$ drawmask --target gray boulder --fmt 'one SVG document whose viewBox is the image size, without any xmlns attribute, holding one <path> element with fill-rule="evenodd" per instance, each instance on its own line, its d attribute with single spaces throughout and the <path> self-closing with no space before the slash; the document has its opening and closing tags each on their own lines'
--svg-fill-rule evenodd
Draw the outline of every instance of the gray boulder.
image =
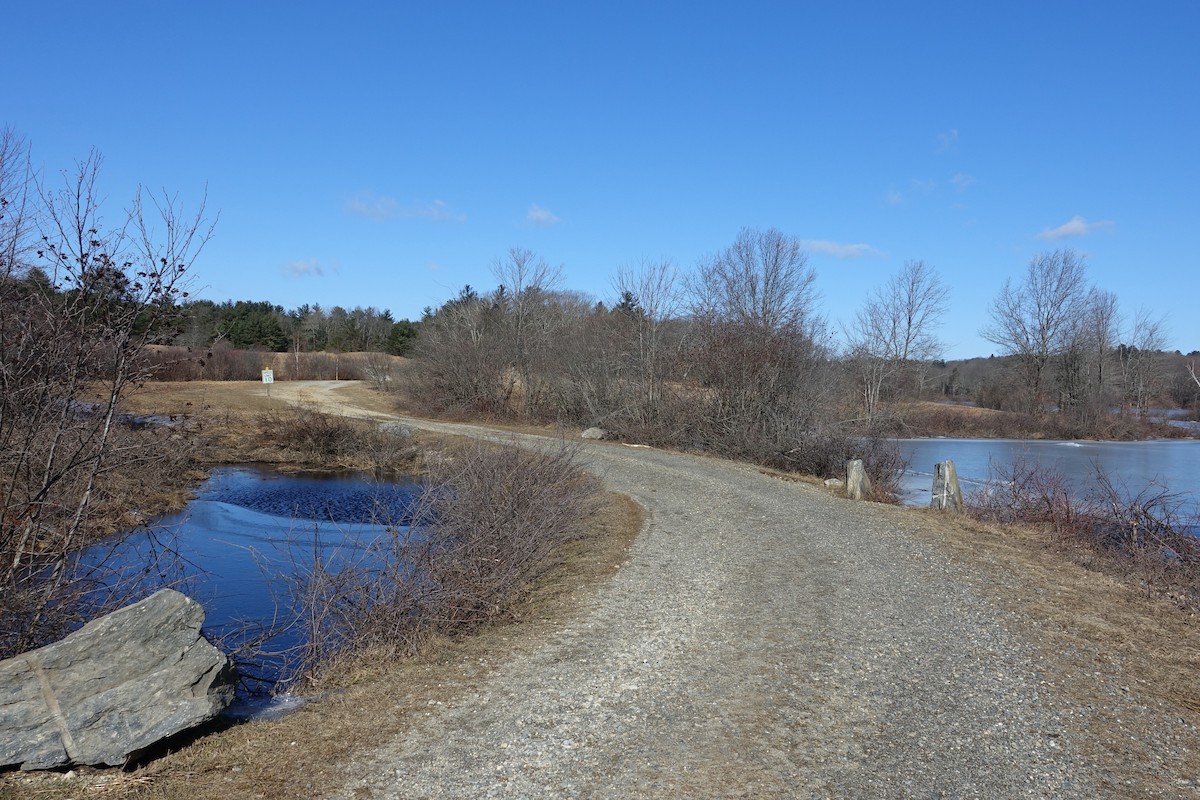
<svg viewBox="0 0 1200 800">
<path fill-rule="evenodd" d="M 235 674 L 229 659 L 199 633 L 205 613 L 199 604 L 174 590 L 161 590 L 153 596 L 93 621 L 55 644 L 0 662 L 0 768 L 15 765 L 27 770 L 78 764 L 120 766 L 146 748 L 171 735 L 214 718 L 234 700 Z"/>
<path fill-rule="evenodd" d="M 596 440 L 604 439 L 607 435 L 607 431 L 598 427 L 590 427 L 582 432 L 581 438 L 585 439 Z"/>
</svg>

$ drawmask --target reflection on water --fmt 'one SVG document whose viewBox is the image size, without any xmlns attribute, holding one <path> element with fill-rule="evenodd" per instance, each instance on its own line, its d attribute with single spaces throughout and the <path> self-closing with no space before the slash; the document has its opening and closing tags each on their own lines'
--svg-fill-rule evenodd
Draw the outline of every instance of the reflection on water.
<svg viewBox="0 0 1200 800">
<path fill-rule="evenodd" d="M 105 559 L 105 570 L 112 566 L 127 579 L 144 581 L 150 589 L 165 584 L 178 588 L 202 604 L 206 612 L 205 630 L 211 639 L 225 640 L 225 650 L 238 645 L 241 639 L 281 626 L 289 617 L 285 597 L 278 597 L 266 577 L 310 569 L 317 557 L 331 570 L 359 555 L 377 538 L 407 523 L 408 508 L 418 487 L 413 483 L 380 482 L 362 475 L 286 475 L 249 467 L 217 468 L 185 509 L 121 540 L 119 544 L 101 545 L 89 552 L 90 561 Z M 277 658 L 264 658 L 246 666 L 246 672 L 276 679 L 283 663 Z M 264 644 L 269 650 L 280 651 L 299 644 L 294 630 L 283 630 Z"/>
<path fill-rule="evenodd" d="M 1193 513 L 1200 499 L 1200 440 L 1184 440 L 1121 442 L 963 439 L 941 438 L 900 440 L 901 451 L 910 466 L 902 482 L 902 500 L 909 505 L 928 505 L 930 498 L 934 464 L 946 460 L 954 461 L 964 493 L 980 487 L 993 475 L 993 467 L 1009 468 L 1019 459 L 1052 469 L 1062 474 L 1075 486 L 1080 488 L 1090 484 L 1099 468 L 1112 478 L 1116 486 L 1135 494 L 1153 483 L 1187 497 Z"/>
<path fill-rule="evenodd" d="M 270 516 L 341 523 L 400 522 L 405 519 L 412 492 L 412 485 L 376 481 L 359 474 L 312 474 L 288 475 L 243 467 L 215 470 L 197 499 L 247 509 Z"/>
</svg>

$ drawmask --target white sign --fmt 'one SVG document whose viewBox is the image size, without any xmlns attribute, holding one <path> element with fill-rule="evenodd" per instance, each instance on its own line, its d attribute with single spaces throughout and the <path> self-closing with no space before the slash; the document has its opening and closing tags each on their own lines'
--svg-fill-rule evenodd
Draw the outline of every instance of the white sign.
<svg viewBox="0 0 1200 800">
<path fill-rule="evenodd" d="M 273 369 L 262 369 L 262 384 L 269 384 L 273 383 Z"/>
</svg>

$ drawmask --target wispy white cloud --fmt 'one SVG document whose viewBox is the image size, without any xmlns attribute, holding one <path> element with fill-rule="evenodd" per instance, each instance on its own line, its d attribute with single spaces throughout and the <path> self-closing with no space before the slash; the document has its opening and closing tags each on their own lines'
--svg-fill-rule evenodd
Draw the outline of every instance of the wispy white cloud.
<svg viewBox="0 0 1200 800">
<path fill-rule="evenodd" d="M 950 130 L 939 132 L 936 136 L 936 148 L 937 152 L 945 152 L 951 150 L 956 147 L 959 137 L 959 131 L 956 129 L 948 129 Z"/>
<path fill-rule="evenodd" d="M 1037 238 L 1043 240 L 1055 240 L 1067 237 L 1084 236 L 1097 231 L 1112 231 L 1115 227 L 1115 222 L 1110 220 L 1090 222 L 1080 215 L 1075 215 L 1067 222 L 1054 228 L 1047 228 L 1037 234 Z"/>
<path fill-rule="evenodd" d="M 531 204 L 527 213 L 527 221 L 531 224 L 537 227 L 546 227 L 551 226 L 561 221 L 559 217 L 547 209 L 535 204 Z"/>
<path fill-rule="evenodd" d="M 300 278 L 315 276 L 318 277 L 324 275 L 325 269 L 317 259 L 308 259 L 304 260 L 294 260 L 284 265 L 281 270 L 286 275 L 291 277 Z"/>
<path fill-rule="evenodd" d="M 466 215 L 452 210 L 444 201 L 436 199 L 433 202 L 421 208 L 407 209 L 411 216 L 427 218 L 436 221 L 462 222 L 466 220 Z"/>
<path fill-rule="evenodd" d="M 937 181 L 933 178 L 918 179 L 914 178 L 910 182 L 911 187 L 914 192 L 923 193 L 931 193 L 937 188 Z"/>
<path fill-rule="evenodd" d="M 814 252 L 822 253 L 839 258 L 848 259 L 867 257 L 875 257 L 884 255 L 881 251 L 869 245 L 860 243 L 856 244 L 846 244 L 825 240 L 802 240 L 801 245 L 804 249 Z"/>
<path fill-rule="evenodd" d="M 345 206 L 346 210 L 354 214 L 365 217 L 374 221 L 381 221 L 397 217 L 399 213 L 399 205 L 395 199 L 385 196 L 381 196 L 368 192 L 362 192 L 346 201 Z"/>
<path fill-rule="evenodd" d="M 964 173 L 957 173 L 950 179 L 950 183 L 955 187 L 957 191 L 962 192 L 974 184 L 976 181 L 975 177 Z"/>
<path fill-rule="evenodd" d="M 435 200 L 428 204 L 412 206 L 403 206 L 394 198 L 369 192 L 361 192 L 346 201 L 345 208 L 349 212 L 377 222 L 393 219 L 426 219 L 438 222 L 464 222 L 467 216 L 453 210 L 442 200 Z"/>
<path fill-rule="evenodd" d="M 906 201 L 905 196 L 899 191 L 895 189 L 890 189 L 885 197 L 885 202 L 892 206 L 902 206 Z"/>
</svg>

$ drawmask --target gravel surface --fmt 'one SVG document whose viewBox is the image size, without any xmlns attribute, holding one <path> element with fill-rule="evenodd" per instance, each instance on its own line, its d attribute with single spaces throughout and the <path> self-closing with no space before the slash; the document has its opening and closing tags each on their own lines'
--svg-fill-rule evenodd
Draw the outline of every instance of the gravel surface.
<svg viewBox="0 0 1200 800">
<path fill-rule="evenodd" d="M 349 766 L 345 797 L 400 798 L 433 797 L 1094 797 L 1101 793 L 1075 753 L 1060 701 L 1042 679 L 1035 649 L 1007 631 L 1003 612 L 972 591 L 947 559 L 899 529 L 873 506 L 838 500 L 813 487 L 779 480 L 744 465 L 605 443 L 584 446 L 584 457 L 612 489 L 633 496 L 649 512 L 647 525 L 618 574 L 555 632 L 498 667 L 478 691 L 436 707 L 402 739 L 382 743 L 373 755 Z M 461 433 L 469 429 L 446 424 L 409 422 L 430 429 Z"/>
</svg>

